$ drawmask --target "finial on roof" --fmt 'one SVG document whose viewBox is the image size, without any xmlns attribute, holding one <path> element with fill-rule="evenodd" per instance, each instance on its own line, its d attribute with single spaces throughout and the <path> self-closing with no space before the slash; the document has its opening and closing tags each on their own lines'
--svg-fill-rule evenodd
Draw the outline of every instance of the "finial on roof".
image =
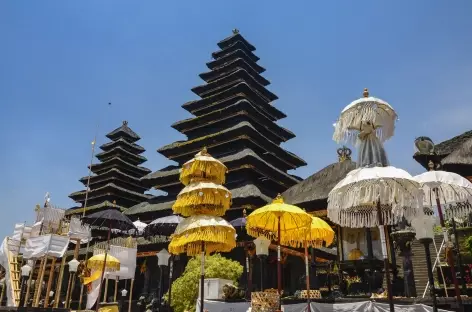
<svg viewBox="0 0 472 312">
<path fill-rule="evenodd" d="M 345 146 L 342 147 L 337 150 L 338 158 L 339 162 L 342 162 L 346 160 L 351 160 L 351 156 L 352 152 L 350 149 Z"/>
<path fill-rule="evenodd" d="M 364 96 L 365 98 L 369 97 L 369 93 L 368 88 L 364 88 L 363 94 L 363 98 Z"/>
<path fill-rule="evenodd" d="M 123 126 L 127 126 L 128 125 L 128 121 L 124 120 L 126 121 L 123 121 Z"/>
<path fill-rule="evenodd" d="M 239 30 L 236 28 L 232 30 L 232 33 L 235 35 L 239 33 Z"/>
<path fill-rule="evenodd" d="M 247 212 L 245 208 L 243 210 L 243 217 L 246 218 L 247 216 Z"/>
<path fill-rule="evenodd" d="M 113 200 L 113 204 L 115 208 L 116 206 L 116 200 Z"/>
</svg>

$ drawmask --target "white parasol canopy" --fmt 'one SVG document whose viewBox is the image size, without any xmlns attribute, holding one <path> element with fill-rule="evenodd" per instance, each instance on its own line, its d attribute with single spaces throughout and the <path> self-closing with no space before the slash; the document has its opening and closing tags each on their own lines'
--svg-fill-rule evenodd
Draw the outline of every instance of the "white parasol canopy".
<svg viewBox="0 0 472 312">
<path fill-rule="evenodd" d="M 332 221 L 340 226 L 354 228 L 379 226 L 376 203 L 380 201 L 382 215 L 383 225 L 392 225 L 398 223 L 404 218 L 410 220 L 418 214 L 423 214 L 423 192 L 419 185 L 407 171 L 390 166 L 385 167 L 370 167 L 356 169 L 352 171 L 332 189 L 328 197 L 328 216 Z"/>
<path fill-rule="evenodd" d="M 143 232 L 147 225 L 146 223 L 142 222 L 138 219 L 138 220 L 133 222 L 133 223 L 137 230 L 139 234 L 143 233 Z"/>
<path fill-rule="evenodd" d="M 436 189 L 440 203 L 444 206 L 447 219 L 456 218 L 461 218 L 466 216 L 472 212 L 472 206 L 470 202 L 472 199 L 472 183 L 458 174 L 445 171 L 429 171 L 413 177 L 417 181 L 423 189 L 425 194 L 424 201 L 424 205 L 428 207 L 432 207 L 437 205 L 436 200 Z"/>
<path fill-rule="evenodd" d="M 363 124 L 368 122 L 373 125 L 377 136 L 382 143 L 394 135 L 395 122 L 398 118 L 396 113 L 392 106 L 385 101 L 374 97 L 369 96 L 368 90 L 364 89 L 364 96 L 361 98 L 352 102 L 343 109 L 340 116 L 334 125 L 335 129 L 332 139 L 338 143 L 346 143 L 350 142 L 354 144 L 357 140 L 357 135 L 362 129 Z"/>
</svg>

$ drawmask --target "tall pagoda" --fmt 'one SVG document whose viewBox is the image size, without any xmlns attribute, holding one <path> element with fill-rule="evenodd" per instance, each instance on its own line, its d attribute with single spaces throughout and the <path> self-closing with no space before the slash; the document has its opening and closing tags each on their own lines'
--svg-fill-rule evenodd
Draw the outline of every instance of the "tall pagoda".
<svg viewBox="0 0 472 312">
<path fill-rule="evenodd" d="M 78 214 L 82 214 L 85 208 L 85 214 L 96 212 L 99 209 L 108 209 L 114 207 L 121 210 L 125 210 L 130 207 L 153 197 L 143 193 L 149 189 L 142 184 L 140 179 L 152 171 L 141 166 L 147 159 L 141 155 L 146 149 L 135 143 L 141 138 L 128 126 L 128 121 L 123 121 L 122 125 L 106 135 L 111 141 L 100 146 L 101 152 L 96 155 L 97 159 L 101 162 L 91 165 L 91 170 L 90 183 L 88 176 L 84 177 L 79 180 L 86 188 L 89 182 L 89 191 L 87 196 L 86 189 L 70 194 L 69 197 L 81 205 L 67 210 L 67 215 Z"/>
<path fill-rule="evenodd" d="M 217 43 L 221 50 L 212 53 L 212 60 L 206 64 L 210 71 L 198 75 L 206 82 L 191 89 L 200 99 L 182 104 L 183 108 L 191 113 L 194 117 L 173 123 L 172 127 L 187 136 L 187 140 L 175 142 L 158 149 L 158 152 L 177 163 L 145 176 L 141 179 L 145 185 L 166 192 L 167 196 L 158 196 L 129 209 L 125 214 L 149 221 L 161 215 L 169 214 L 173 202 L 181 189 L 179 178 L 179 168 L 205 147 L 211 155 L 224 163 L 229 169 L 225 186 L 232 191 L 232 208 L 226 214 L 227 219 L 241 217 L 244 209 L 250 211 L 266 204 L 279 193 L 300 182 L 300 178 L 290 175 L 287 171 L 306 165 L 305 161 L 281 147 L 281 143 L 295 137 L 293 133 L 275 122 L 287 116 L 270 103 L 279 98 L 265 87 L 271 83 L 260 74 L 266 70 L 256 63 L 260 59 L 253 52 L 257 49 L 245 39 L 237 30 L 233 30 L 233 35 Z"/>
</svg>

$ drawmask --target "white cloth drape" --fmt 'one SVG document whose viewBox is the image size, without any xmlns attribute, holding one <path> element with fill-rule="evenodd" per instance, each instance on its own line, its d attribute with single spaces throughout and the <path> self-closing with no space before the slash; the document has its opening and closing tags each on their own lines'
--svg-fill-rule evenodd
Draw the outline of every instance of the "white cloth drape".
<svg viewBox="0 0 472 312">
<path fill-rule="evenodd" d="M 74 217 L 70 220 L 68 236 L 72 239 L 72 242 L 76 243 L 75 242 L 74 240 L 79 239 L 81 243 L 87 243 L 91 238 L 91 231 L 89 226 L 81 223 L 80 219 Z"/>
<path fill-rule="evenodd" d="M 4 238 L 0 248 L 0 265 L 4 267 L 5 269 L 5 283 L 6 289 L 5 294 L 7 297 L 7 306 L 11 307 L 14 306 L 13 297 L 13 293 L 12 286 L 10 282 L 10 266 L 8 256 L 8 251 L 9 253 L 8 246 L 8 238 Z"/>
<path fill-rule="evenodd" d="M 315 303 L 313 301 L 310 305 L 310 310 L 314 312 L 389 312 L 389 304 L 367 301 L 361 302 L 329 304 L 323 303 Z M 204 308 L 209 312 L 250 312 L 250 303 L 246 302 L 229 303 L 229 302 L 204 300 Z M 395 305 L 395 311 L 400 312 L 432 312 L 432 307 L 420 304 L 415 304 L 413 305 Z M 298 303 L 300 304 L 282 305 L 282 312 L 305 312 L 307 307 L 307 303 Z M 200 300 L 197 299 L 196 312 L 200 311 Z M 447 312 L 447 310 L 437 309 L 441 312 Z"/>
<path fill-rule="evenodd" d="M 31 238 L 27 239 L 23 255 L 25 259 L 38 258 L 46 255 L 58 258 L 62 257 L 66 251 L 69 243 L 69 237 L 57 235 L 50 234 Z"/>
</svg>

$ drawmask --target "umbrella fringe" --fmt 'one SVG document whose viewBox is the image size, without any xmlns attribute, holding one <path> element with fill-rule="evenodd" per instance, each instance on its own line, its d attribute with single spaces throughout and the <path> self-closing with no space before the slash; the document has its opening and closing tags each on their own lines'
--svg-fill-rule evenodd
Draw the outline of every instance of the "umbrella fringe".
<svg viewBox="0 0 472 312">
<path fill-rule="evenodd" d="M 177 199 L 172 208 L 174 213 L 183 215 L 185 217 L 197 214 L 205 214 L 215 216 L 223 216 L 229 208 L 231 204 L 231 193 L 225 189 L 197 189 L 195 190 L 178 195 Z"/>
<path fill-rule="evenodd" d="M 171 243 L 169 245 L 169 251 L 174 254 L 186 253 L 190 256 L 198 255 L 201 251 L 201 242 L 205 241 L 205 250 L 207 254 L 215 252 L 227 252 L 236 247 L 235 232 L 234 230 L 230 230 L 226 227 L 222 228 L 218 228 L 216 225 L 211 227 L 201 227 L 192 229 L 184 232 L 178 235 L 173 235 Z"/>
<path fill-rule="evenodd" d="M 195 181 L 196 178 L 198 180 L 203 179 L 208 182 L 213 182 L 219 184 L 225 184 L 225 175 L 228 169 L 221 163 L 214 161 L 201 160 L 195 159 L 190 163 L 183 166 L 181 172 L 180 177 L 180 181 L 185 185 Z"/>
</svg>

